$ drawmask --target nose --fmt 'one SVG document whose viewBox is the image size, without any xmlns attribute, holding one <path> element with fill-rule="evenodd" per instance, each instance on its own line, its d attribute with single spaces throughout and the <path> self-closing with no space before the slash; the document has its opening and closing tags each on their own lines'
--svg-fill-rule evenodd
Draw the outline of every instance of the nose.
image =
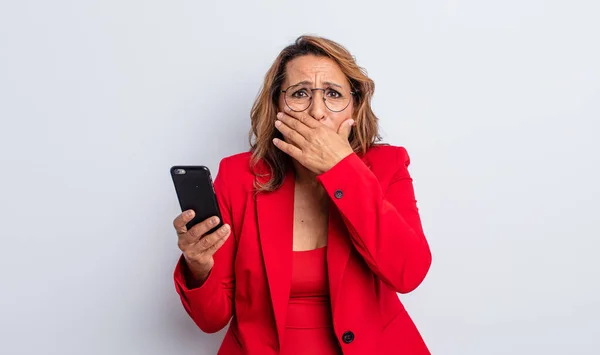
<svg viewBox="0 0 600 355">
<path fill-rule="evenodd" d="M 324 119 L 326 115 L 327 109 L 325 103 L 323 99 L 324 91 L 320 90 L 314 90 L 313 93 L 312 102 L 309 109 L 309 114 L 316 119 L 320 121 Z"/>
</svg>

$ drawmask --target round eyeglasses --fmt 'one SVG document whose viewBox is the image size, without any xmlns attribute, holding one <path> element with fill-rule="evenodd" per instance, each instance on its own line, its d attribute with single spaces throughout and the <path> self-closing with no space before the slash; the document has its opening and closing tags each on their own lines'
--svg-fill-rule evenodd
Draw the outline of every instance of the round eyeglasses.
<svg viewBox="0 0 600 355">
<path fill-rule="evenodd" d="M 292 111 L 299 112 L 303 111 L 309 108 L 312 102 L 314 91 L 322 91 L 324 104 L 331 111 L 336 112 L 340 112 L 344 110 L 348 107 L 355 92 L 349 91 L 341 87 L 311 88 L 305 84 L 297 84 L 289 87 L 285 90 L 280 90 L 284 95 L 284 100 L 286 104 Z"/>
</svg>

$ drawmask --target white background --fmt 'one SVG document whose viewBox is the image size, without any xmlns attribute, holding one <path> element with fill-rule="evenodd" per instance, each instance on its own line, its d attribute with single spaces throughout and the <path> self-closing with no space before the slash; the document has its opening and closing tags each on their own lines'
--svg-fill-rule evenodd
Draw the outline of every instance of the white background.
<svg viewBox="0 0 600 355">
<path fill-rule="evenodd" d="M 209 335 L 200 332 L 182 309 L 171 278 L 178 252 L 171 221 L 179 211 L 168 169 L 173 164 L 207 164 L 215 173 L 221 158 L 248 149 L 249 110 L 265 73 L 280 50 L 302 33 L 322 35 L 344 44 L 377 83 L 373 104 L 386 142 L 407 147 L 412 159 L 411 170 L 426 232 L 435 256 L 431 272 L 417 291 L 402 298 L 434 354 L 600 354 L 599 220 L 600 86 L 600 5 L 594 1 L 509 0 L 498 2 L 469 0 L 380 2 L 354 1 L 136 1 L 132 0 L 58 1 L 20 0 L 0 4 L 0 239 L 0 354 L 215 354 L 225 332 Z"/>
</svg>

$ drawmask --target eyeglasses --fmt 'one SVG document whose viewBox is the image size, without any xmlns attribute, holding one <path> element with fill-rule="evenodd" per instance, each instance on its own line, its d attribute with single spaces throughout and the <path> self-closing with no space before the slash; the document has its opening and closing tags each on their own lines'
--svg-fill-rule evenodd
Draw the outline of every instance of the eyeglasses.
<svg viewBox="0 0 600 355">
<path fill-rule="evenodd" d="M 344 110 L 349 106 L 351 99 L 356 93 L 342 88 L 333 87 L 323 88 L 311 88 L 305 84 L 297 84 L 289 87 L 285 90 L 281 90 L 284 95 L 284 100 L 286 104 L 292 111 L 299 112 L 303 111 L 309 108 L 312 102 L 314 91 L 322 91 L 324 104 L 331 111 L 336 112 L 340 112 Z"/>
</svg>

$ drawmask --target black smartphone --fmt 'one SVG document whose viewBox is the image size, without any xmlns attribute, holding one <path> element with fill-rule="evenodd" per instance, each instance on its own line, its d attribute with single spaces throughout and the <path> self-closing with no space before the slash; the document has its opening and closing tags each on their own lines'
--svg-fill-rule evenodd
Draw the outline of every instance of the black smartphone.
<svg viewBox="0 0 600 355">
<path fill-rule="evenodd" d="M 188 229 L 212 216 L 219 216 L 219 223 L 204 235 L 212 233 L 223 225 L 222 217 L 220 211 L 210 171 L 206 166 L 172 166 L 170 171 L 180 206 L 182 211 L 190 209 L 195 211 L 195 217 L 186 225 Z"/>
</svg>

